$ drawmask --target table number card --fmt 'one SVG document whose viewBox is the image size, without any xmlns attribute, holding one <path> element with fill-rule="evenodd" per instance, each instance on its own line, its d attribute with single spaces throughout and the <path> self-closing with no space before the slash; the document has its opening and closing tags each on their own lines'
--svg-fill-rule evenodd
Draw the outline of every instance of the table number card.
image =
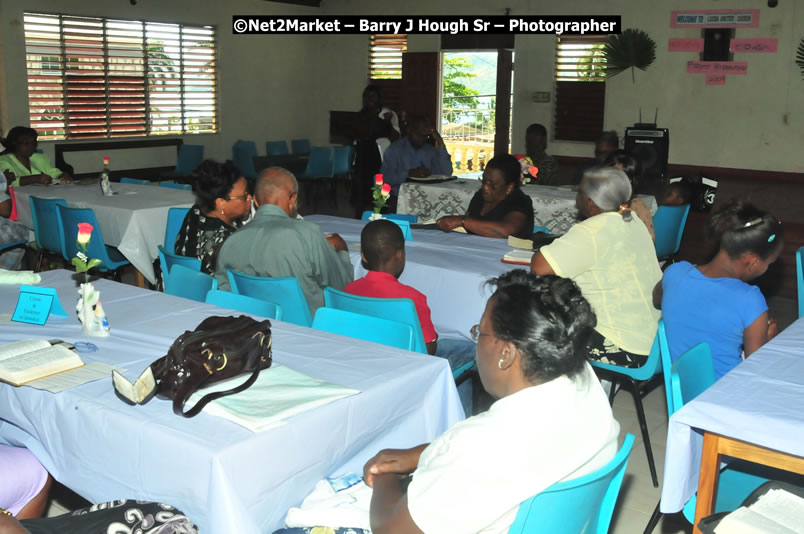
<svg viewBox="0 0 804 534">
<path fill-rule="evenodd" d="M 59 301 L 56 289 L 24 285 L 20 285 L 20 292 L 16 306 L 11 319 L 13 321 L 39 325 L 44 325 L 50 315 L 61 317 L 68 317 Z"/>
</svg>

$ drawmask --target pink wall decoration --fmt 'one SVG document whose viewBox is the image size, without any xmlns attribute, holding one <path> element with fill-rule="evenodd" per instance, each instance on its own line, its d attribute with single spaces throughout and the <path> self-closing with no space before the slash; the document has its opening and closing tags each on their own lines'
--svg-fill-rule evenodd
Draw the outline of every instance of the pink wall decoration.
<svg viewBox="0 0 804 534">
<path fill-rule="evenodd" d="M 688 61 L 687 66 L 687 73 L 722 74 L 739 74 L 743 75 L 747 73 L 747 62 L 730 62 Z"/>
<path fill-rule="evenodd" d="M 759 38 L 741 39 L 733 38 L 730 42 L 730 51 L 735 52 L 774 53 L 778 51 L 778 39 L 774 38 Z"/>
<path fill-rule="evenodd" d="M 668 52 L 690 52 L 699 53 L 704 50 L 704 40 L 701 38 L 670 38 L 668 44 Z"/>
</svg>

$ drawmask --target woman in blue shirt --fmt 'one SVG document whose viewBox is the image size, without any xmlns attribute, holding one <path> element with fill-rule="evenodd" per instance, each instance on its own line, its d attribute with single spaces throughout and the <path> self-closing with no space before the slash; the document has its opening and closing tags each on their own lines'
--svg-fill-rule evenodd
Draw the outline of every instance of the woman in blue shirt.
<svg viewBox="0 0 804 534">
<path fill-rule="evenodd" d="M 747 283 L 765 273 L 769 265 L 778 259 L 783 247 L 783 228 L 781 221 L 749 204 L 733 200 L 712 216 L 708 226 L 708 232 L 713 241 L 719 243 L 719 249 L 711 261 L 698 267 L 684 261 L 674 264 L 665 271 L 663 279 L 654 292 L 655 302 L 660 302 L 672 360 L 676 359 L 694 346 L 702 342 L 708 343 L 711 350 L 716 374 L 718 379 L 735 367 L 744 357 L 748 357 L 778 332 L 775 322 L 768 319 L 767 303 L 759 288 Z"/>
</svg>

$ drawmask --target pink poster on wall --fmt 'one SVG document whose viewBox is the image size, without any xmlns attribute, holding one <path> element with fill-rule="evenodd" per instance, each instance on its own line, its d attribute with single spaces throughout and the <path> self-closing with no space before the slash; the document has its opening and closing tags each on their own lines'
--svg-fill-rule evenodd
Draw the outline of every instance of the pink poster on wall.
<svg viewBox="0 0 804 534">
<path fill-rule="evenodd" d="M 687 61 L 687 73 L 722 74 L 726 75 L 739 74 L 747 74 L 747 62 L 727 62 L 705 61 Z"/>
<path fill-rule="evenodd" d="M 739 39 L 733 38 L 730 42 L 730 52 L 741 52 L 764 53 L 774 53 L 778 51 L 778 39 L 774 38 L 759 38 Z"/>
<path fill-rule="evenodd" d="M 701 38 L 670 38 L 668 44 L 668 52 L 691 52 L 698 53 L 704 51 L 704 40 Z"/>
<path fill-rule="evenodd" d="M 706 85 L 725 85 L 726 79 L 726 75 L 721 73 L 706 73 Z"/>
</svg>

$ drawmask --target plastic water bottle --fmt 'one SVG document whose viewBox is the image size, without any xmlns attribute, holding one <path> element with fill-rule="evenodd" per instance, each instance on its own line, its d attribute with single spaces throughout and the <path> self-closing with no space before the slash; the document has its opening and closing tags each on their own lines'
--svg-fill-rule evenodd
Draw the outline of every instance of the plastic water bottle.
<svg viewBox="0 0 804 534">
<path fill-rule="evenodd" d="M 113 193 L 110 182 L 109 175 L 109 157 L 104 155 L 103 164 L 103 170 L 100 176 L 100 187 L 103 195 L 107 196 L 111 196 Z"/>
</svg>

